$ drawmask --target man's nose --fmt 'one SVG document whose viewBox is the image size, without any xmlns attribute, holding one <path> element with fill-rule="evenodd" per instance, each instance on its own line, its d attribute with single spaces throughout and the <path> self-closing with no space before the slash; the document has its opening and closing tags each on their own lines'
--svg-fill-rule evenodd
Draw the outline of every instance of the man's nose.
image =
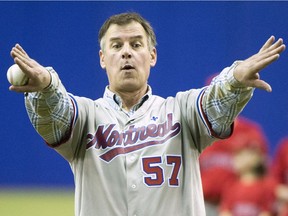
<svg viewBox="0 0 288 216">
<path fill-rule="evenodd" d="M 132 57 L 131 51 L 131 47 L 130 49 L 129 45 L 125 45 L 123 48 L 122 57 L 124 59 L 128 59 Z"/>
</svg>

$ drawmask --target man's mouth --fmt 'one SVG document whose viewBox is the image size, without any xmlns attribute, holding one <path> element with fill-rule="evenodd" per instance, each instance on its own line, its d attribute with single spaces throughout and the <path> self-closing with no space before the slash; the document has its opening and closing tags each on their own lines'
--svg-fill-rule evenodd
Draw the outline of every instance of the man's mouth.
<svg viewBox="0 0 288 216">
<path fill-rule="evenodd" d="M 136 69 L 132 66 L 133 65 L 127 64 L 123 66 L 122 65 L 121 70 L 129 70 Z"/>
</svg>

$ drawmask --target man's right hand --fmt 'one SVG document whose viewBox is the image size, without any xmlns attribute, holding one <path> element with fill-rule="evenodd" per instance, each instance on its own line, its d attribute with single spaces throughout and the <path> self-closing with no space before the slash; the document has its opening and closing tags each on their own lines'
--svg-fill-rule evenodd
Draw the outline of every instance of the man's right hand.
<svg viewBox="0 0 288 216">
<path fill-rule="evenodd" d="M 48 87 L 51 82 L 51 76 L 47 69 L 41 65 L 36 61 L 30 58 L 23 48 L 18 44 L 16 44 L 12 49 L 10 54 L 14 61 L 21 69 L 26 75 L 29 79 L 28 84 L 23 86 L 18 86 L 10 85 L 9 90 L 17 92 L 37 92 L 42 91 L 47 87 Z"/>
</svg>

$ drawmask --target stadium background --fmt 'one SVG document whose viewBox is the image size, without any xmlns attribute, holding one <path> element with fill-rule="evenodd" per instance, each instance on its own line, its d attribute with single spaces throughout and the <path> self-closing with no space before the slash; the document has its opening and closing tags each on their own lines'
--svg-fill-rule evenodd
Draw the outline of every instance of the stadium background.
<svg viewBox="0 0 288 216">
<path fill-rule="evenodd" d="M 45 66 L 53 66 L 60 76 L 62 81 L 67 89 L 74 94 L 95 99 L 102 96 L 107 80 L 105 72 L 99 66 L 97 35 L 101 24 L 112 14 L 130 11 L 138 12 L 150 21 L 156 32 L 158 43 L 158 63 L 152 70 L 149 82 L 155 94 L 165 97 L 174 95 L 178 91 L 202 87 L 207 77 L 222 70 L 225 66 L 230 66 L 234 60 L 244 59 L 257 52 L 269 36 L 283 37 L 287 45 L 288 37 L 287 21 L 288 17 L 288 2 L 184 2 L 180 1 L 176 2 L 136 2 L 132 1 L 122 2 L 106 2 L 102 1 L 82 2 L 35 2 L 0 2 L 0 83 L 1 105 L 0 168 L 0 215 L 25 215 L 25 208 L 32 210 L 26 215 L 35 215 L 41 210 L 41 215 L 50 215 L 46 209 L 50 209 L 54 215 L 73 215 L 73 177 L 68 163 L 45 144 L 32 127 L 28 119 L 23 103 L 23 95 L 9 92 L 6 71 L 13 62 L 9 54 L 12 47 L 16 43 L 20 43 L 32 57 Z M 272 155 L 279 140 L 288 135 L 287 130 L 287 121 L 288 117 L 287 108 L 287 84 L 288 56 L 286 51 L 279 61 L 270 66 L 261 73 L 261 77 L 272 85 L 273 93 L 268 93 L 260 90 L 256 90 L 253 98 L 242 114 L 247 117 L 256 121 L 261 124 L 268 138 Z"/>
</svg>

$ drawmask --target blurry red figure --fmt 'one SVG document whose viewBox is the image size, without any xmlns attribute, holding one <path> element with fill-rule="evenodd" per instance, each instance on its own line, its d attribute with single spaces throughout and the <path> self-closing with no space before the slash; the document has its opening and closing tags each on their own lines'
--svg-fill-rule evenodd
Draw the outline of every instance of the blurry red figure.
<svg viewBox="0 0 288 216">
<path fill-rule="evenodd" d="M 211 146 L 204 150 L 204 151 L 200 157 L 200 164 L 203 188 L 207 216 L 219 215 L 218 208 L 222 199 L 222 195 L 226 188 L 230 188 L 230 185 L 238 179 L 238 174 L 235 170 L 234 162 L 234 156 L 235 152 L 239 152 L 239 150 L 248 148 L 257 148 L 265 155 L 267 155 L 268 149 L 268 145 L 266 137 L 261 127 L 253 121 L 243 117 L 238 117 L 234 124 L 234 131 L 232 136 L 225 140 L 220 140 L 216 142 Z"/>
<path fill-rule="evenodd" d="M 278 185 L 275 191 L 275 194 L 277 198 L 276 206 L 277 212 L 277 216 L 288 216 L 288 136 L 280 141 L 277 147 L 276 152 L 273 158 L 271 169 L 271 174 L 272 176 L 276 181 Z"/>
</svg>

